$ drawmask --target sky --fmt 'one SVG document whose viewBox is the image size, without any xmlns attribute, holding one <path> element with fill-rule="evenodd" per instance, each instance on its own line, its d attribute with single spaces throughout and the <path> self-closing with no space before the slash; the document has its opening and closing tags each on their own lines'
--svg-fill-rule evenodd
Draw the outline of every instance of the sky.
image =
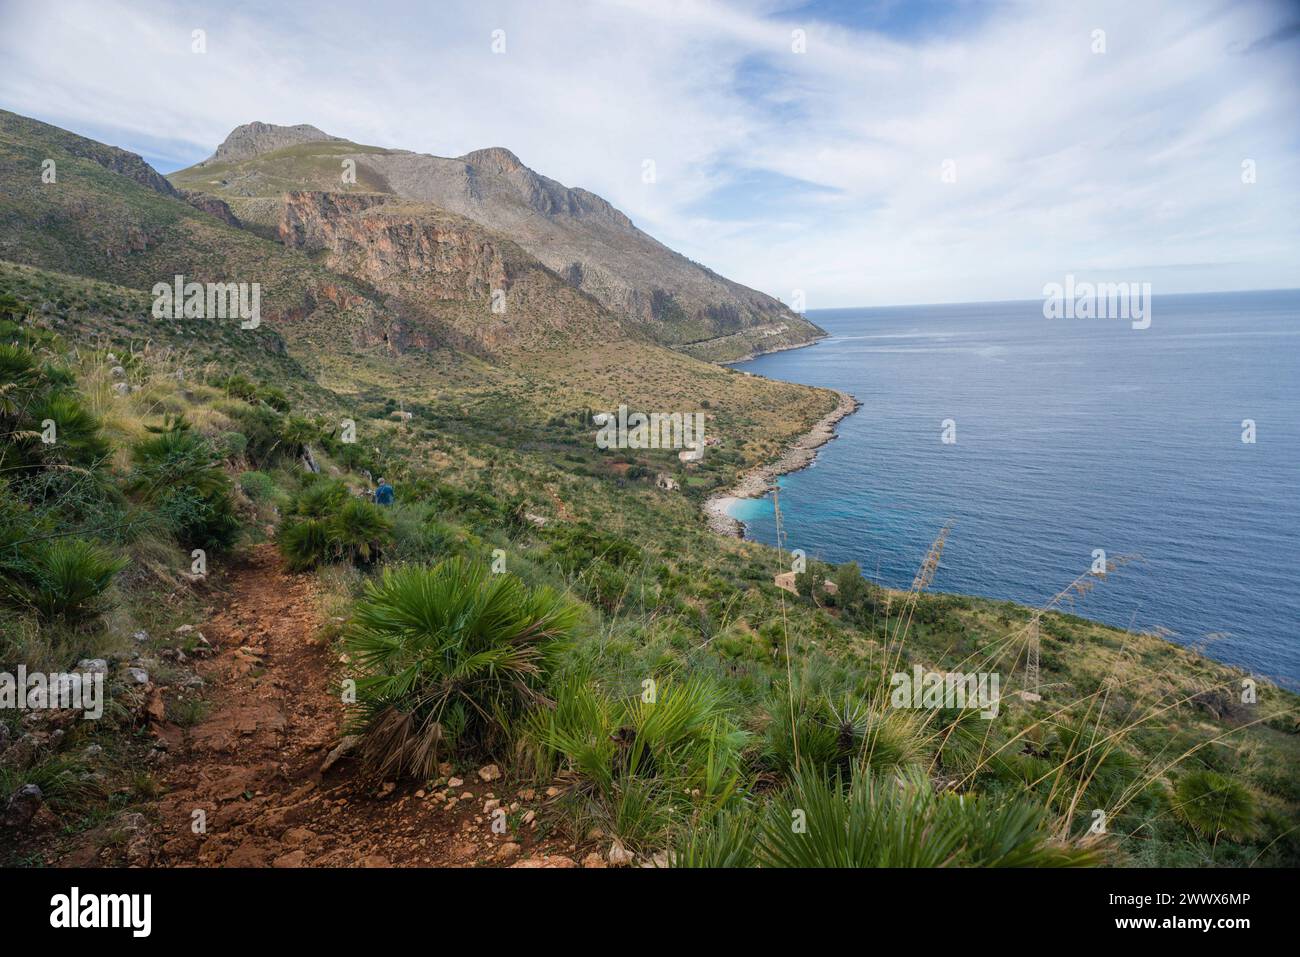
<svg viewBox="0 0 1300 957">
<path fill-rule="evenodd" d="M 709 268 L 790 302 L 797 289 L 808 308 L 1039 298 L 1044 284 L 1065 279 L 1150 282 L 1155 294 L 1300 286 L 1300 0 L 1000 0 L 813 0 L 700 0 L 451 0 L 447 2 L 121 2 L 117 0 L 0 0 L 0 106 L 139 153 L 164 173 L 201 161 L 235 126 L 252 121 L 310 125 L 358 142 L 448 156 L 503 145 L 540 173 L 604 196 L 655 237 Z"/>
</svg>

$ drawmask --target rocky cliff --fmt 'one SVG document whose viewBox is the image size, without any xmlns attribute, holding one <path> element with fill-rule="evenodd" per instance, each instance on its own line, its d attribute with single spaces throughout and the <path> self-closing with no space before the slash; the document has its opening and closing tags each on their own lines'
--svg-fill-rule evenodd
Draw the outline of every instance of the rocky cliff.
<svg viewBox="0 0 1300 957">
<path fill-rule="evenodd" d="M 235 128 L 217 148 L 213 155 L 199 165 L 204 165 L 226 161 L 242 160 L 287 147 L 309 142 L 338 141 L 339 138 L 331 136 L 313 126 L 306 124 L 282 126 L 255 121 Z"/>
<path fill-rule="evenodd" d="M 570 286 L 512 241 L 488 231 L 472 221 L 425 205 L 410 203 L 381 194 L 298 191 L 286 195 L 278 232 L 285 245 L 317 254 L 326 267 L 365 282 L 393 300 L 405 316 L 420 315 L 459 341 L 476 343 L 480 355 L 559 346 L 576 338 L 624 338 L 635 332 L 595 301 Z"/>
<path fill-rule="evenodd" d="M 731 281 L 677 253 L 636 227 L 626 215 L 592 192 L 568 187 L 532 170 L 506 148 L 487 148 L 453 158 L 350 144 L 310 127 L 282 127 L 229 137 L 210 161 L 172 175 L 175 183 L 218 193 L 243 221 L 272 227 L 276 209 L 267 201 L 306 184 L 330 191 L 341 190 L 340 163 L 354 162 L 357 190 L 376 191 L 408 202 L 407 210 L 423 207 L 454 214 L 509 239 L 573 287 L 593 297 L 614 314 L 640 325 L 651 339 L 703 358 L 726 360 L 811 342 L 823 331 L 770 296 Z"/>
</svg>

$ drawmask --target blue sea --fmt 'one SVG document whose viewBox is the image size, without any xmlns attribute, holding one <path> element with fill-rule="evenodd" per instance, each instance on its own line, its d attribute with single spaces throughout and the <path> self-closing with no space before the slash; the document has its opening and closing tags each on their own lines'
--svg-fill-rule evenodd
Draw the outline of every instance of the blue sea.
<svg viewBox="0 0 1300 957">
<path fill-rule="evenodd" d="M 1115 571 L 1072 609 L 1075 614 L 1135 630 L 1166 630 L 1171 641 L 1202 646 L 1207 655 L 1300 688 L 1300 290 L 1154 297 L 1149 329 L 1135 329 L 1123 319 L 1045 319 L 1041 301 L 829 310 L 808 314 L 832 335 L 814 346 L 759 357 L 736 367 L 777 379 L 848 390 L 863 403 L 809 468 L 780 479 L 786 545 L 830 562 L 858 561 L 867 576 L 887 586 L 907 587 L 941 526 L 954 522 L 933 589 L 1040 605 L 1090 568 L 1095 548 L 1111 557 L 1142 556 Z M 740 501 L 732 510 L 752 539 L 775 542 L 771 500 Z M 941 442 L 944 419 L 955 422 L 955 443 Z M 1255 443 L 1242 442 L 1245 419 L 1255 422 Z"/>
</svg>

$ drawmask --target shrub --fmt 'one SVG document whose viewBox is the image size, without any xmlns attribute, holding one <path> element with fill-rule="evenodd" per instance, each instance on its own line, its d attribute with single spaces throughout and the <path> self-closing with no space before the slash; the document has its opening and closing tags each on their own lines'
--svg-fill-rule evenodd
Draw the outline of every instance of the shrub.
<svg viewBox="0 0 1300 957">
<path fill-rule="evenodd" d="M 902 769 L 917 764 L 925 752 L 924 734 L 910 716 L 895 710 L 875 711 L 862 698 L 851 694 L 814 693 L 801 689 L 795 696 L 793 722 L 789 700 L 782 687 L 773 688 L 765 709 L 769 716 L 763 730 L 762 758 L 767 765 L 783 776 L 792 777 L 797 769 L 818 769 L 826 776 L 850 774 L 854 769 L 872 768 L 882 772 Z"/>
<path fill-rule="evenodd" d="M 8 564 L 1 592 L 9 602 L 31 607 L 46 621 L 62 620 L 74 626 L 87 623 L 99 615 L 101 597 L 126 562 L 100 546 L 79 538 L 56 538 L 29 543 L 21 553 L 21 557 Z"/>
<path fill-rule="evenodd" d="M 308 569 L 328 559 L 330 552 L 330 543 L 326 519 L 308 518 L 280 529 L 279 547 L 290 568 L 297 571 Z"/>
<path fill-rule="evenodd" d="M 368 767 L 386 776 L 402 773 L 429 778 L 444 754 L 460 751 L 490 752 L 504 743 L 513 720 L 528 706 L 543 703 L 542 682 L 550 653 L 573 632 L 579 617 L 579 608 L 549 589 L 530 590 L 512 575 L 490 575 L 486 566 L 453 559 L 431 568 L 415 566 L 385 571 L 381 581 L 369 583 L 345 635 L 345 647 L 360 671 L 353 725 L 363 736 L 361 754 Z"/>
<path fill-rule="evenodd" d="M 221 458 L 206 438 L 195 432 L 183 418 L 175 418 L 161 428 L 149 428 L 154 435 L 136 445 L 132 450 L 133 470 L 127 482 L 127 488 L 168 518 L 172 531 L 184 545 L 221 549 L 232 543 L 238 531 L 238 521 L 234 514 L 229 478 L 220 466 Z"/>
<path fill-rule="evenodd" d="M 1056 767 L 1038 786 L 1039 793 L 1049 794 L 1059 806 L 1082 805 L 1084 796 L 1089 807 L 1100 808 L 1113 807 L 1119 803 L 1129 804 L 1136 800 L 1139 807 L 1148 805 L 1151 799 L 1148 785 L 1144 787 L 1140 764 L 1119 745 L 1122 736 L 1114 735 L 1090 720 L 1077 723 L 1058 725 L 1048 743 L 1047 758 Z"/>
<path fill-rule="evenodd" d="M 263 502 L 273 498 L 277 490 L 274 480 L 268 475 L 258 470 L 241 473 L 239 481 L 241 489 L 248 498 L 256 502 Z"/>
<path fill-rule="evenodd" d="M 996 803 L 984 798 L 948 793 L 937 795 L 922 774 L 910 774 L 898 781 L 891 776 L 855 775 L 850 786 L 810 773 L 802 773 L 759 814 L 734 812 L 692 832 L 676 855 L 677 866 L 854 867 L 972 867 L 1085 866 L 1100 862 L 1099 851 L 1053 842 L 1046 813 L 1042 806 L 1022 802 Z"/>
<path fill-rule="evenodd" d="M 1223 836 L 1234 841 L 1246 840 L 1253 830 L 1255 809 L 1253 796 L 1243 785 L 1214 771 L 1198 770 L 1184 775 L 1176 784 L 1174 790 L 1174 812 L 1193 831 L 1205 838 L 1217 838 Z"/>
<path fill-rule="evenodd" d="M 710 816 L 738 795 L 743 773 L 742 751 L 749 737 L 736 724 L 720 686 L 694 675 L 686 681 L 664 681 L 655 689 L 652 702 L 644 694 L 614 699 L 581 679 L 572 679 L 558 690 L 555 707 L 534 710 L 526 720 L 524 737 L 537 770 L 547 777 L 557 769 L 578 779 L 577 795 L 584 807 L 625 842 L 635 847 L 662 842 L 673 824 L 697 815 Z"/>
<path fill-rule="evenodd" d="M 362 499 L 351 498 L 343 503 L 327 524 L 330 541 L 337 554 L 356 563 L 370 563 L 376 559 L 384 545 L 391 541 L 393 522 L 382 508 Z"/>
<path fill-rule="evenodd" d="M 304 488 L 296 498 L 292 510 L 294 514 L 311 518 L 321 519 L 330 517 L 338 511 L 348 496 L 346 487 L 342 482 L 335 480 L 317 480 Z"/>
<path fill-rule="evenodd" d="M 343 483 L 335 480 L 317 480 L 299 493 L 279 534 L 279 547 L 292 569 L 301 570 L 329 561 L 344 560 L 365 565 L 376 561 L 393 539 L 393 520 L 382 508 L 362 499 L 349 496 Z"/>
<path fill-rule="evenodd" d="M 228 461 L 235 462 L 244 456 L 248 447 L 248 439 L 242 432 L 230 431 L 222 434 L 219 441 L 219 449 L 222 456 Z"/>
</svg>

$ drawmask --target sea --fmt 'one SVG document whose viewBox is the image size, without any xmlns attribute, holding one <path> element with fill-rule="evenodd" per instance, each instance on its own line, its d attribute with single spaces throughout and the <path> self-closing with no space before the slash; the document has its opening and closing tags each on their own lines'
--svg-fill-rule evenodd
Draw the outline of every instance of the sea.
<svg viewBox="0 0 1300 957">
<path fill-rule="evenodd" d="M 889 587 L 908 587 L 939 530 L 952 523 L 932 589 L 1042 605 L 1103 558 L 1118 566 L 1067 611 L 1116 626 L 1151 631 L 1294 689 L 1300 688 L 1300 290 L 1152 296 L 1147 328 L 1125 319 L 1045 318 L 1043 300 L 825 310 L 807 314 L 831 335 L 813 346 L 761 356 L 735 366 L 761 376 L 849 391 L 863 403 L 808 468 L 779 479 L 785 545 L 829 562 L 857 561 L 867 577 Z M 737 502 L 731 510 L 751 539 L 775 544 L 775 517 L 771 497 Z"/>
</svg>

